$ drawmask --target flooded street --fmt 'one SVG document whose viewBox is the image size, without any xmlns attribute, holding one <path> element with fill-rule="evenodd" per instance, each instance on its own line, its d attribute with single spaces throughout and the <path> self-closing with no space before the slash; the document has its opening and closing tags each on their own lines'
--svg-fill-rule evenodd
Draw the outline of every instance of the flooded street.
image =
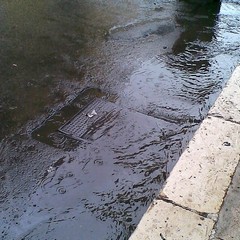
<svg viewBox="0 0 240 240">
<path fill-rule="evenodd" d="M 176 162 L 218 96 L 234 69 L 240 61 L 240 3 L 236 1 L 224 1 L 206 6 L 166 0 L 150 1 L 141 0 L 127 1 L 43 0 L 34 3 L 28 0 L 10 1 L 0 0 L 0 140 L 0 232 L 3 240 L 57 239 L 61 240 L 128 239 L 152 200 L 158 193 Z"/>
</svg>

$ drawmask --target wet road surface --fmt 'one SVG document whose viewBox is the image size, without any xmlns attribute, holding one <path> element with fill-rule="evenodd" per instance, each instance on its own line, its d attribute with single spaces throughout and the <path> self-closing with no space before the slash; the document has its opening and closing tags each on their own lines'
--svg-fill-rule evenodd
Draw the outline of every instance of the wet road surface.
<svg viewBox="0 0 240 240">
<path fill-rule="evenodd" d="M 0 144 L 0 206 L 1 210 L 0 227 L 2 239 L 127 239 L 163 183 L 202 120 L 217 97 L 232 71 L 239 61 L 239 47 L 240 5 L 233 2 L 224 2 L 220 5 L 212 5 L 207 8 L 174 1 L 134 1 L 130 3 L 110 1 L 61 1 L 54 0 L 39 2 L 33 5 L 30 1 L 0 1 L 1 34 L 0 67 L 1 74 L 0 105 L 1 133 L 2 140 Z M 60 131 L 63 126 L 70 126 L 74 119 L 80 119 L 77 128 L 82 130 L 78 133 L 73 131 L 67 134 Z M 93 109 L 98 114 L 89 120 L 88 115 Z"/>
</svg>

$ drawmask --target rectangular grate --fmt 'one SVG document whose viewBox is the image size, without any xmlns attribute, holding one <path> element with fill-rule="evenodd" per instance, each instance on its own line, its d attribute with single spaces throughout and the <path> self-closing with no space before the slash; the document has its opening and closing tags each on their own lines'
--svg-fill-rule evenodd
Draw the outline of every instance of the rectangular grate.
<svg viewBox="0 0 240 240">
<path fill-rule="evenodd" d="M 70 136 L 75 139 L 80 140 L 84 139 L 87 140 L 92 140 L 92 136 L 98 131 L 102 128 L 102 132 L 109 127 L 117 117 L 121 109 L 121 108 L 110 102 L 105 101 L 101 99 L 95 99 L 88 105 L 84 109 L 77 113 L 74 117 L 61 127 L 60 126 L 59 131 Z"/>
</svg>

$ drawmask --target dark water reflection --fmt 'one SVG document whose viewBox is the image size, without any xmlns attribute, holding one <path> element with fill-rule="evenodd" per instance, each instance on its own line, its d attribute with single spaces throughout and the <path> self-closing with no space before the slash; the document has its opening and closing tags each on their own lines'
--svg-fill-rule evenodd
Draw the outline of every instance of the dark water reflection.
<svg viewBox="0 0 240 240">
<path fill-rule="evenodd" d="M 80 87 L 84 84 L 83 76 L 86 72 L 85 66 L 104 37 L 110 27 L 118 22 L 121 23 L 119 15 L 128 8 L 126 19 L 131 18 L 132 12 L 131 8 L 134 8 L 134 2 L 126 5 L 110 2 L 108 6 L 106 2 L 95 2 L 72 0 L 73 1 L 57 0 L 45 0 L 34 2 L 28 0 L 14 1 L 0 1 L 1 22 L 0 31 L 0 80 L 1 84 L 0 93 L 1 120 L 0 129 L 0 138 L 33 117 L 39 112 L 43 111 L 46 105 L 62 102 L 73 88 L 74 83 L 81 84 Z"/>
<path fill-rule="evenodd" d="M 123 98 L 121 101 L 124 105 L 132 106 L 140 111 L 162 118 L 169 118 L 178 121 L 192 119 L 199 120 L 203 118 L 209 110 L 232 70 L 239 61 L 238 52 L 239 43 L 238 40 L 239 36 L 236 32 L 232 33 L 231 27 L 239 25 L 239 16 L 219 13 L 220 9 L 220 4 L 213 3 L 211 6 L 198 7 L 184 2 L 177 7 L 175 17 L 176 23 L 183 27 L 183 31 L 175 42 L 172 48 L 172 53 L 157 56 L 156 58 L 144 63 L 141 68 L 133 73 L 122 94 Z M 230 27 L 222 28 L 225 22 L 229 22 L 228 17 L 233 21 Z M 226 9 L 231 8 L 231 3 L 223 3 L 222 9 Z M 229 41 L 231 36 L 233 41 Z"/>
<path fill-rule="evenodd" d="M 178 39 L 174 44 L 172 49 L 174 53 L 169 56 L 167 62 L 170 67 L 175 69 L 178 73 L 181 80 L 181 93 L 177 93 L 178 97 L 190 100 L 194 103 L 212 105 L 213 101 L 209 101 L 209 96 L 215 92 L 218 92 L 222 86 L 224 81 L 224 77 L 219 69 L 220 62 L 218 66 L 213 60 L 213 56 L 209 56 L 209 54 L 213 49 L 213 43 L 217 38 L 216 26 L 218 22 L 219 13 L 221 5 L 221 2 L 216 1 L 207 5 L 203 4 L 183 4 L 182 8 L 186 9 L 183 16 L 181 8 L 179 12 L 176 16 L 176 22 L 185 28 Z M 199 111 L 204 117 L 208 108 L 204 107 Z"/>
<path fill-rule="evenodd" d="M 182 92 L 178 94 L 181 98 L 190 99 L 195 102 L 202 104 L 207 111 L 217 96 L 213 94 L 220 91 L 226 80 L 229 73 L 239 60 L 235 51 L 227 50 L 228 54 L 224 54 L 225 45 L 223 47 L 221 38 L 231 35 L 231 28 L 221 29 L 221 24 L 229 18 L 220 11 L 221 3 L 214 2 L 206 6 L 201 6 L 197 8 L 186 5 L 187 10 L 183 16 L 181 13 L 176 17 L 177 20 L 185 29 L 178 40 L 175 43 L 173 47 L 173 54 L 169 56 L 167 61 L 171 68 L 176 69 L 182 80 Z M 231 44 L 231 48 L 237 48 L 239 45 L 236 39 Z M 237 16 L 232 24 L 234 25 L 239 24 L 239 19 Z M 223 4 L 222 8 L 232 8 L 225 3 Z M 232 67 L 228 64 L 232 62 Z M 202 114 L 206 114 L 203 109 Z M 234 36 L 238 38 L 238 34 Z M 229 17 L 232 18 L 230 13 Z"/>
<path fill-rule="evenodd" d="M 33 1 L 1 1 L 0 8 L 1 25 L 0 30 L 0 67 L 1 77 L 0 99 L 1 137 L 33 117 L 37 120 L 29 123 L 18 135 L 4 139 L 0 144 L 0 184 L 1 232 L 4 239 L 128 239 L 143 214 L 152 200 L 156 195 L 190 139 L 218 95 L 239 60 L 239 50 L 240 4 L 225 2 L 205 8 L 183 2 L 167 1 L 104 1 L 56 0 L 32 2 Z M 103 135 L 102 129 L 94 129 L 92 142 L 66 142 L 66 138 L 57 129 L 77 113 L 89 100 L 88 95 L 114 102 L 122 109 L 117 117 L 109 120 L 112 124 Z M 75 96 L 87 86 L 92 86 L 82 93 L 69 104 L 69 100 L 60 111 L 55 110 L 55 105 L 62 102 L 74 92 Z M 47 119 L 48 108 L 53 110 Z M 43 111 L 43 117 L 35 118 Z"/>
<path fill-rule="evenodd" d="M 174 54 L 183 53 L 189 45 L 195 41 L 197 43 L 203 42 L 204 43 L 209 43 L 216 38 L 215 33 L 216 29 L 215 28 L 218 20 L 218 16 L 221 6 L 221 2 L 216 2 L 211 3 L 207 5 L 182 3 L 184 4 L 177 10 L 176 19 L 177 23 L 184 27 L 184 31 L 182 32 L 180 36 L 175 43 L 172 49 Z M 201 49 L 196 49 L 196 53 L 201 51 Z M 195 44 L 196 48 L 198 44 Z M 184 15 L 182 14 L 184 11 Z"/>
</svg>

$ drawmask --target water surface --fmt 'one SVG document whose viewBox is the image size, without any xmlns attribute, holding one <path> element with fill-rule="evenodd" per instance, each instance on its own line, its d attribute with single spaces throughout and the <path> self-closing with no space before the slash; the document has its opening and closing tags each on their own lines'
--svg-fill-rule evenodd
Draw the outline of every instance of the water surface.
<svg viewBox="0 0 240 240">
<path fill-rule="evenodd" d="M 182 2 L 162 0 L 156 1 L 105 1 L 61 0 L 39 1 L 33 4 L 32 1 L 10 1 L 0 0 L 0 73 L 0 133 L 2 140 L 0 144 L 0 206 L 1 210 L 0 227 L 3 239 L 128 239 L 152 200 L 156 196 L 170 172 L 222 89 L 235 67 L 240 61 L 239 48 L 240 6 L 238 2 L 223 1 L 220 5 L 215 4 L 207 7 L 202 5 L 193 5 Z M 73 116 L 94 96 L 112 102 L 120 109 L 117 116 L 107 118 L 104 128 L 95 129 L 90 137 L 92 141 L 79 142 L 66 140 L 66 136 L 58 132 L 58 128 Z"/>
</svg>

